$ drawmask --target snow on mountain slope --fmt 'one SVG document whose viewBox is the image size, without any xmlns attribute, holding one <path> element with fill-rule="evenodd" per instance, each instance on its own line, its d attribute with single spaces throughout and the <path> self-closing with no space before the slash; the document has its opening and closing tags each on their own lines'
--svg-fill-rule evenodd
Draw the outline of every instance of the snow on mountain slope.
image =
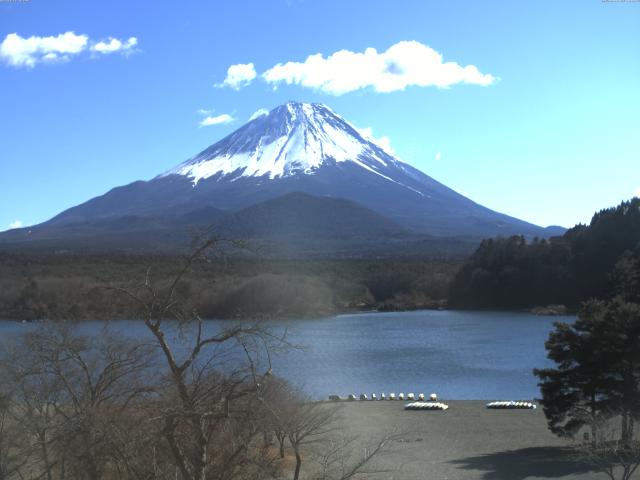
<svg viewBox="0 0 640 480">
<path fill-rule="evenodd" d="M 326 162 L 352 162 L 365 169 L 388 180 L 398 183 L 380 171 L 391 164 L 400 162 L 370 140 L 365 138 L 351 125 L 326 106 L 318 104 L 290 102 L 272 110 L 267 114 L 254 119 L 225 139 L 160 176 L 175 174 L 191 177 L 193 184 L 218 174 L 236 179 L 240 177 L 259 177 L 266 176 L 270 179 L 280 178 L 303 174 L 313 174 Z"/>
<path fill-rule="evenodd" d="M 469 238 L 518 234 L 543 237 L 549 234 L 540 227 L 486 208 L 459 194 L 421 171 L 398 159 L 325 105 L 289 102 L 251 120 L 232 133 L 176 167 L 147 181 L 138 181 L 115 188 L 80 205 L 68 209 L 45 223 L 44 227 L 89 224 L 99 219 L 110 220 L 125 216 L 163 218 L 169 216 L 192 215 L 209 208 L 233 212 L 295 192 L 299 192 L 318 197 L 348 200 L 380 214 L 408 231 L 440 236 L 462 236 Z M 203 214 L 202 224 L 208 220 Z"/>
</svg>

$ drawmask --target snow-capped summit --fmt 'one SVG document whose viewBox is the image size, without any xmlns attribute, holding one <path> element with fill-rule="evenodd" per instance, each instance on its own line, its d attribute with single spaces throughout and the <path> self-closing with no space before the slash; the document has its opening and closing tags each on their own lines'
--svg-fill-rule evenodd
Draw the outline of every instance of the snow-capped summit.
<svg viewBox="0 0 640 480">
<path fill-rule="evenodd" d="M 271 179 L 303 174 L 313 174 L 325 163 L 352 162 L 374 174 L 387 178 L 380 170 L 399 161 L 370 140 L 363 137 L 357 129 L 325 105 L 312 103 L 289 102 L 272 110 L 267 114 L 256 117 L 227 137 L 162 175 L 179 174 L 191 178 L 194 184 L 216 175 L 227 176 L 233 178 L 266 176 Z"/>
<path fill-rule="evenodd" d="M 150 222 L 174 233 L 184 230 L 185 225 L 209 225 L 223 217 L 245 224 L 262 224 L 269 218 L 306 219 L 313 222 L 321 217 L 326 220 L 317 224 L 353 225 L 393 224 L 412 235 L 461 236 L 468 238 L 516 234 L 548 236 L 544 229 L 483 207 L 435 180 L 423 172 L 396 158 L 326 106 L 321 104 L 290 102 L 253 118 L 234 132 L 172 169 L 147 181 L 139 181 L 119 187 L 63 212 L 39 227 L 44 232 L 54 230 L 62 232 L 70 225 L 93 232 L 97 223 L 113 228 L 141 229 Z M 371 239 L 374 231 L 381 236 L 380 229 L 359 227 L 363 237 Z M 304 195 L 315 197 L 302 212 Z M 234 216 L 245 210 L 242 223 Z M 288 225 L 289 232 L 298 227 L 305 231 L 301 225 Z M 345 218 L 345 209 L 358 213 Z M 342 227 L 339 232 L 333 231 L 331 235 L 342 235 L 346 230 Z M 279 213 L 275 216 L 266 214 L 275 210 Z M 288 216 L 286 209 L 293 209 Z"/>
</svg>

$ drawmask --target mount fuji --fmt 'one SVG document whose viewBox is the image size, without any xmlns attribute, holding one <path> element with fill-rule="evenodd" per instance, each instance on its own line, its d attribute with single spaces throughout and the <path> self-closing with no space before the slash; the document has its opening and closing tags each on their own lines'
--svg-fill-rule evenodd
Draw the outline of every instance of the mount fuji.
<svg viewBox="0 0 640 480">
<path fill-rule="evenodd" d="M 50 247 L 84 248 L 101 244 L 116 248 L 155 248 L 185 244 L 185 230 L 192 226 L 215 225 L 216 230 L 256 238 L 270 238 L 274 245 L 286 238 L 289 245 L 311 239 L 317 244 L 344 244 L 345 239 L 354 249 L 359 241 L 371 245 L 391 242 L 442 242 L 447 236 L 474 241 L 483 237 L 518 234 L 543 237 L 563 233 L 559 227 L 543 228 L 483 207 L 395 157 L 325 105 L 308 103 L 289 102 L 253 119 L 231 134 L 175 167 L 147 181 L 138 181 L 119 187 L 70 209 L 39 225 L 10 231 L 0 235 L 0 244 L 31 244 Z"/>
</svg>

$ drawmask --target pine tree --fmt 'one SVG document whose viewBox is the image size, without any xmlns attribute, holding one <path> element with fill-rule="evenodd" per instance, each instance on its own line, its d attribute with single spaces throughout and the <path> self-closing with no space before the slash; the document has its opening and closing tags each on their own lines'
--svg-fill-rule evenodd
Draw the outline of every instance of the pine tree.
<svg viewBox="0 0 640 480">
<path fill-rule="evenodd" d="M 602 417 L 621 419 L 621 440 L 625 443 L 632 441 L 634 423 L 640 416 L 640 305 L 626 302 L 619 297 L 611 301 L 590 301 L 583 304 L 577 321 L 573 324 L 557 323 L 546 344 L 549 358 L 557 364 L 557 368 L 537 369 L 533 372 L 541 379 L 542 404 L 551 431 L 562 436 L 572 436 L 584 426 L 590 426 L 595 441 L 597 425 Z"/>
</svg>

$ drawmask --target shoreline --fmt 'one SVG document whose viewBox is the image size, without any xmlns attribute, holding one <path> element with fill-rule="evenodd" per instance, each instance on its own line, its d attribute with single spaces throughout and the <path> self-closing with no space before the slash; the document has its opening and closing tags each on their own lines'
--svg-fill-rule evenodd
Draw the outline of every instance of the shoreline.
<svg viewBox="0 0 640 480">
<path fill-rule="evenodd" d="M 510 309 L 488 308 L 471 308 L 448 305 L 447 306 L 410 308 L 386 309 L 375 308 L 371 309 L 348 309 L 331 312 L 316 312 L 298 316 L 278 316 L 272 315 L 224 318 L 207 318 L 203 320 L 228 321 L 272 321 L 276 320 L 289 321 L 297 321 L 316 320 L 344 315 L 377 314 L 428 311 L 454 311 L 465 312 L 469 311 L 523 314 L 529 314 L 542 317 L 575 316 L 579 312 L 569 309 L 563 312 L 541 310 L 535 311 L 540 307 L 535 307 L 531 309 Z M 31 323 L 36 323 L 54 321 L 72 321 L 77 322 L 98 321 L 109 322 L 128 321 L 137 320 L 130 318 L 93 318 L 71 319 L 60 318 L 58 319 L 47 319 L 9 318 L 5 317 L 0 314 L 0 322 Z"/>
</svg>

